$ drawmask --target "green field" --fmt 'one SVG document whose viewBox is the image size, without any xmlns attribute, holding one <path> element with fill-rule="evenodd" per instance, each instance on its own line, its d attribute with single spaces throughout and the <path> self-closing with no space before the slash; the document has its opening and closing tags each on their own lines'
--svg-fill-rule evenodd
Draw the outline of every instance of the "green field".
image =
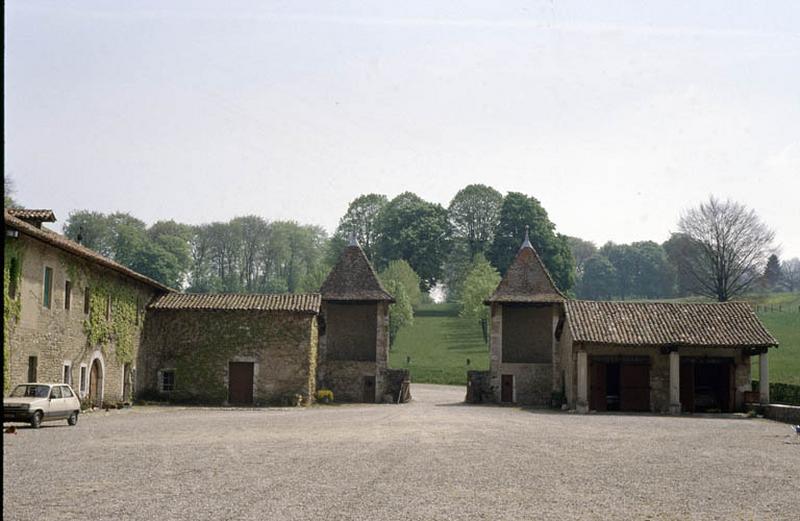
<svg viewBox="0 0 800 521">
<path fill-rule="evenodd" d="M 479 323 L 458 317 L 458 307 L 454 304 L 429 304 L 421 307 L 415 314 L 414 325 L 401 330 L 390 353 L 389 361 L 390 367 L 410 369 L 412 381 L 420 383 L 431 383 L 465 385 L 467 369 L 488 370 L 488 348 L 483 342 Z M 779 293 L 775 294 L 747 296 L 746 300 L 767 307 L 768 311 L 759 311 L 759 316 L 767 328 L 779 341 L 781 347 L 770 351 L 770 381 L 800 385 L 800 293 Z M 753 359 L 753 378 L 758 379 L 757 360 Z"/>
<path fill-rule="evenodd" d="M 477 321 L 469 321 L 458 317 L 458 306 L 453 304 L 431 304 L 422 306 L 415 314 L 413 326 L 407 327 L 400 331 L 390 352 L 389 361 L 390 367 L 410 369 L 412 382 L 462 385 L 466 385 L 466 373 L 467 369 L 487 370 L 489 365 L 488 348 L 483 341 L 480 325 Z M 410 363 L 406 362 L 410 356 Z M 467 358 L 471 363 L 467 365 Z"/>
</svg>

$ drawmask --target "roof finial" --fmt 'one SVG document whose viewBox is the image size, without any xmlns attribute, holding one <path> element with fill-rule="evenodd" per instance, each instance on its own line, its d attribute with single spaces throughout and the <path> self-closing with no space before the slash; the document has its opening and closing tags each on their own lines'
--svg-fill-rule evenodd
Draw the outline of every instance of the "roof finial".
<svg viewBox="0 0 800 521">
<path fill-rule="evenodd" d="M 533 249 L 533 247 L 530 241 L 529 236 L 529 225 L 525 225 L 525 237 L 520 249 L 527 247 Z"/>
<path fill-rule="evenodd" d="M 359 245 L 355 231 L 354 230 L 350 232 L 349 239 L 348 247 L 355 246 L 359 246 Z"/>
</svg>

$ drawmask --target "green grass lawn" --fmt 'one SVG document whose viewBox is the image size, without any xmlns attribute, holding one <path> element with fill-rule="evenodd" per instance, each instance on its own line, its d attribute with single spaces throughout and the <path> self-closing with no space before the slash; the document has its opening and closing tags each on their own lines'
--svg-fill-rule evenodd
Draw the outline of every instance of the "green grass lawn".
<svg viewBox="0 0 800 521">
<path fill-rule="evenodd" d="M 467 369 L 488 370 L 488 348 L 483 342 L 479 323 L 458 318 L 458 306 L 454 304 L 431 304 L 422 306 L 416 313 L 413 326 L 407 327 L 400 331 L 389 356 L 390 368 L 410 368 L 412 382 L 465 385 Z M 758 315 L 767 328 L 779 341 L 781 347 L 770 351 L 770 381 L 800 385 L 800 293 L 776 293 L 763 295 L 749 295 L 743 299 L 775 311 L 759 311 Z M 752 362 L 754 379 L 758 379 L 757 357 Z M 777 311 L 780 304 L 782 311 Z"/>
<path fill-rule="evenodd" d="M 462 385 L 466 385 L 466 371 L 470 369 L 487 370 L 489 366 L 488 347 L 484 344 L 480 324 L 476 321 L 469 321 L 458 317 L 458 306 L 454 304 L 431 304 L 421 306 L 415 315 L 413 326 L 403 328 L 398 334 L 389 356 L 389 365 L 393 368 L 410 368 L 412 382 Z M 467 366 L 467 358 L 471 362 Z M 410 356 L 410 363 L 406 362 Z"/>
</svg>

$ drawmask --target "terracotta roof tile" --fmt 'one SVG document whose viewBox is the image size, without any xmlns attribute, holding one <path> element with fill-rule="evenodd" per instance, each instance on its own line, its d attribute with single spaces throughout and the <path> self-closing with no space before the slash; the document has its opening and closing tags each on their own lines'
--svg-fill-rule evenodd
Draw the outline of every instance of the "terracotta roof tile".
<svg viewBox="0 0 800 521">
<path fill-rule="evenodd" d="M 629 346 L 652 346 L 681 345 L 703 347 L 769 347 L 778 345 L 776 339 L 768 332 L 747 303 L 739 302 L 699 304 L 655 302 L 618 302 L 566 301 L 567 319 L 574 342 Z"/>
<path fill-rule="evenodd" d="M 493 294 L 484 302 L 488 303 L 499 302 L 518 302 L 522 303 L 551 302 L 563 302 L 566 298 L 556 287 L 549 273 L 534 248 L 526 238 L 517 255 Z"/>
<path fill-rule="evenodd" d="M 321 295 L 316 293 L 312 294 L 195 294 L 174 293 L 161 296 L 148 305 L 148 309 L 178 310 L 228 310 L 259 311 L 282 311 L 318 314 L 321 301 Z"/>
<path fill-rule="evenodd" d="M 50 222 L 55 222 L 56 218 L 53 211 L 49 209 L 34 209 L 12 208 L 6 209 L 10 215 L 19 219 L 27 221 Z"/>
<path fill-rule="evenodd" d="M 4 221 L 6 228 L 11 228 L 62 250 L 100 265 L 143 283 L 163 291 L 174 291 L 174 290 L 148 277 L 130 269 L 112 260 L 105 257 L 94 251 L 68 239 L 63 236 L 52 231 L 34 226 L 12 215 L 9 210 L 4 210 Z"/>
<path fill-rule="evenodd" d="M 384 288 L 374 270 L 360 246 L 356 243 L 346 247 L 337 263 L 331 271 L 322 285 L 320 292 L 324 300 L 386 301 L 394 303 L 394 298 Z"/>
</svg>

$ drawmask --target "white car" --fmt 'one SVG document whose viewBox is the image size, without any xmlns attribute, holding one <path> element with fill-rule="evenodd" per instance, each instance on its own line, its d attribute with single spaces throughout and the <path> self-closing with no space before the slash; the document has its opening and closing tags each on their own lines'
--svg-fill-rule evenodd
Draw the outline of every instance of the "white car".
<svg viewBox="0 0 800 521">
<path fill-rule="evenodd" d="M 9 396 L 3 400 L 3 422 L 29 422 L 33 428 L 39 428 L 43 421 L 61 420 L 66 419 L 69 425 L 74 426 L 77 422 L 80 411 L 80 401 L 70 386 L 66 384 L 50 383 L 25 383 L 16 386 Z"/>
</svg>

